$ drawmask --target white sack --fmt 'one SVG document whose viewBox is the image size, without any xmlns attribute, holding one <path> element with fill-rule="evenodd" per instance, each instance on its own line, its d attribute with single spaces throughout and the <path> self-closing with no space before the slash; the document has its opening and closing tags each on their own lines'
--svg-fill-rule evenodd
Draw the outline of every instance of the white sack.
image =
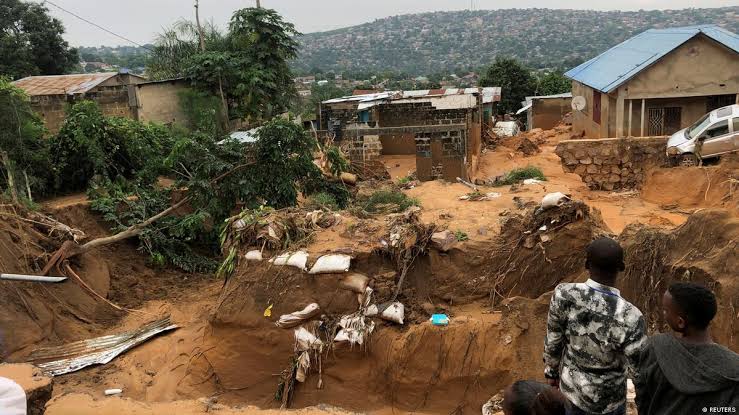
<svg viewBox="0 0 739 415">
<path fill-rule="evenodd" d="M 309 271 L 310 274 L 335 273 L 343 273 L 349 271 L 351 263 L 351 256 L 344 254 L 328 254 L 320 257 Z"/>
<path fill-rule="evenodd" d="M 320 308 L 318 304 L 314 303 L 311 303 L 302 310 L 280 316 L 280 319 L 275 323 L 278 327 L 283 328 L 289 328 L 294 327 L 317 316 L 320 312 Z"/>
<path fill-rule="evenodd" d="M 306 265 L 308 258 L 308 254 L 303 251 L 299 251 L 294 253 L 285 253 L 278 256 L 270 260 L 274 265 L 283 266 L 287 265 L 292 266 L 298 268 L 303 271 L 307 271 Z"/>
</svg>

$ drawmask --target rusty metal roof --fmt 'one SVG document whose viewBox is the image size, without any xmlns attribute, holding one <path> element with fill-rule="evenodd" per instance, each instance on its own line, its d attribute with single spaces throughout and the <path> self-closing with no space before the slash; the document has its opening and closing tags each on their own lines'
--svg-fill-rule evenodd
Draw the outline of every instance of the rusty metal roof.
<svg viewBox="0 0 739 415">
<path fill-rule="evenodd" d="M 40 76 L 27 77 L 13 82 L 14 85 L 24 90 L 29 96 L 58 95 L 71 95 L 84 93 L 92 89 L 111 78 L 120 74 L 116 72 L 109 72 L 105 73 L 78 74 L 66 75 Z"/>
</svg>

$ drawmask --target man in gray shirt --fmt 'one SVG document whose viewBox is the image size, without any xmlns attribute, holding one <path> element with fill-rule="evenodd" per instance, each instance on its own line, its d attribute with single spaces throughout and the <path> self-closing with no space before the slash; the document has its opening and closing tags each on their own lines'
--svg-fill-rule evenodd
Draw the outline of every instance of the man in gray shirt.
<svg viewBox="0 0 739 415">
<path fill-rule="evenodd" d="M 639 356 L 646 341 L 645 324 L 642 312 L 620 296 L 620 292 L 614 286 L 619 272 L 624 271 L 623 250 L 617 242 L 609 238 L 601 238 L 588 245 L 586 266 L 591 278 L 584 283 L 559 284 L 552 297 L 549 311 L 544 355 L 545 375 L 551 385 L 559 387 L 572 404 L 571 414 L 625 415 L 627 367 L 631 378 L 637 369 Z"/>
</svg>

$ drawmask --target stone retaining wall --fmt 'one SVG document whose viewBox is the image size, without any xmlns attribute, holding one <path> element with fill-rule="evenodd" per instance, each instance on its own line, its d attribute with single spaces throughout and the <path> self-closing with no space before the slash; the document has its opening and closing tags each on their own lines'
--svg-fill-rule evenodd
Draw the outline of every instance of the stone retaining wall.
<svg viewBox="0 0 739 415">
<path fill-rule="evenodd" d="M 578 174 L 589 187 L 594 190 L 612 190 L 631 189 L 640 187 L 644 179 L 646 170 L 651 167 L 667 165 L 667 159 L 665 153 L 666 137 L 648 137 L 640 138 L 600 139 L 567 140 L 559 143 L 555 152 L 560 158 L 565 171 Z"/>
</svg>

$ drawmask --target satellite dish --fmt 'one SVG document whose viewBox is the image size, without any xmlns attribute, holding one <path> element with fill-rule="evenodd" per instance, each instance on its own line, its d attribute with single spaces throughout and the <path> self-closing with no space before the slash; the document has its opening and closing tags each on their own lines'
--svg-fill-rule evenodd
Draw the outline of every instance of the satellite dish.
<svg viewBox="0 0 739 415">
<path fill-rule="evenodd" d="M 586 105 L 586 101 L 585 97 L 581 96 L 574 96 L 572 100 L 571 105 L 572 109 L 576 111 L 581 111 L 585 109 Z"/>
</svg>

